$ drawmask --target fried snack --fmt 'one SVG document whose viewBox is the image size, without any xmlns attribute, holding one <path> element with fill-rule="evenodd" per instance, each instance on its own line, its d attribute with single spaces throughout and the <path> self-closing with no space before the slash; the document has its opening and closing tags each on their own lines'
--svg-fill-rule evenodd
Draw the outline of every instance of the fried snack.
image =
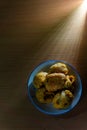
<svg viewBox="0 0 87 130">
<path fill-rule="evenodd" d="M 46 75 L 45 88 L 46 86 L 47 91 L 56 91 L 63 88 L 66 80 L 66 78 L 65 74 L 61 73 L 54 73 Z"/>
<path fill-rule="evenodd" d="M 45 93 L 44 97 L 45 103 L 52 103 L 52 101 L 54 97 L 54 93 L 52 92 L 45 91 Z"/>
<path fill-rule="evenodd" d="M 36 96 L 37 100 L 41 103 L 45 103 L 44 100 L 44 96 L 45 88 L 41 88 L 36 91 Z"/>
<path fill-rule="evenodd" d="M 36 88 L 42 88 L 40 87 L 44 86 L 44 82 L 46 78 L 46 75 L 49 73 L 45 72 L 39 72 L 39 74 L 38 72 L 34 78 L 33 83 Z"/>
<path fill-rule="evenodd" d="M 55 63 L 57 64 L 53 64 L 49 69 L 49 73 L 62 73 L 67 74 L 68 73 L 68 69 L 67 66 L 63 63 Z"/>
<path fill-rule="evenodd" d="M 67 75 L 66 77 L 66 81 L 64 87 L 67 88 L 71 87 L 72 85 L 75 81 L 75 76 L 71 75 Z"/>
<path fill-rule="evenodd" d="M 69 90 L 65 90 L 65 91 L 60 92 L 62 93 L 58 93 L 54 96 L 53 101 L 53 107 L 57 109 L 63 109 L 68 107 L 72 101 L 74 96 L 73 95 Z"/>
<path fill-rule="evenodd" d="M 41 103 L 51 103 L 53 99 L 54 95 L 54 93 L 47 92 L 45 88 L 41 88 L 36 91 L 36 96 L 37 100 Z"/>
<path fill-rule="evenodd" d="M 75 85 L 76 77 L 74 75 L 70 74 L 70 73 L 66 64 L 62 63 L 58 63 L 54 64 L 49 67 L 46 72 L 42 71 L 37 73 L 34 78 L 33 80 L 33 84 L 36 89 L 36 98 L 38 101 L 39 102 L 43 104 L 47 104 L 52 103 L 53 107 L 57 109 L 64 109 L 68 107 L 71 103 L 74 97 L 76 84 Z"/>
</svg>

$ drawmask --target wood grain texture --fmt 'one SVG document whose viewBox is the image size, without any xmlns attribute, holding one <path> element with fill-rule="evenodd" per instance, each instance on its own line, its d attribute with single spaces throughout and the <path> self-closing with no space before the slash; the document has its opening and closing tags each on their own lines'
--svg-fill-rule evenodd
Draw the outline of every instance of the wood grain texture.
<svg viewBox="0 0 87 130">
<path fill-rule="evenodd" d="M 86 130 L 87 110 L 87 105 L 86 101 L 87 95 L 87 83 L 86 79 L 87 75 L 87 52 L 86 54 L 87 46 L 87 14 L 85 17 L 85 23 L 83 29 L 82 39 L 79 41 L 80 38 L 75 37 L 74 32 L 73 28 L 73 35 L 69 35 L 67 33 L 71 34 L 72 30 L 70 29 L 72 25 L 68 26 L 70 22 L 69 21 L 71 17 L 80 5 L 82 1 L 75 1 L 71 2 L 68 0 L 60 2 L 56 0 L 46 1 L 39 0 L 35 1 L 27 1 L 29 0 L 23 1 L 24 0 L 18 1 L 4 0 L 0 2 L 0 129 L 3 130 L 54 130 L 74 130 L 72 129 Z M 27 80 L 29 75 L 36 65 L 37 65 L 43 61 L 51 59 L 58 59 L 65 60 L 75 66 L 79 73 L 81 77 L 83 85 L 83 94 L 79 103 L 71 112 L 66 114 L 66 115 L 55 117 L 45 115 L 36 110 L 30 102 L 27 96 Z M 75 23 L 75 18 L 74 21 Z"/>
</svg>

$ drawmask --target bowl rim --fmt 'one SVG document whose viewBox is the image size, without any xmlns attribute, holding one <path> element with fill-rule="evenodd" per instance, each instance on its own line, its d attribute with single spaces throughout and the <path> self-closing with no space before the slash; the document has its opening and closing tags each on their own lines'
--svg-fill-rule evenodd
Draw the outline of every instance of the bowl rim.
<svg viewBox="0 0 87 130">
<path fill-rule="evenodd" d="M 34 68 L 31 72 L 28 77 L 27 84 L 28 97 L 34 107 L 41 112 L 48 115 L 61 115 L 66 113 L 70 111 L 79 103 L 82 93 L 82 82 L 80 76 L 75 67 L 71 64 L 64 60 L 46 60 L 40 63 L 36 66 Z M 48 63 L 49 61 L 50 63 L 53 62 L 55 62 L 53 64 L 57 62 L 61 62 L 64 63 L 70 67 L 75 73 L 78 78 L 80 86 L 79 89 L 80 87 L 79 96 L 76 102 L 76 104 L 75 102 L 73 106 L 70 105 L 69 108 L 61 110 L 58 110 L 62 112 L 57 113 L 59 112 L 54 113 L 52 112 L 48 112 L 41 108 L 37 105 L 36 105 L 31 96 L 29 89 L 30 84 L 29 83 L 31 77 L 34 71 L 38 69 L 39 67 L 40 66 L 41 66 L 46 63 Z"/>
</svg>

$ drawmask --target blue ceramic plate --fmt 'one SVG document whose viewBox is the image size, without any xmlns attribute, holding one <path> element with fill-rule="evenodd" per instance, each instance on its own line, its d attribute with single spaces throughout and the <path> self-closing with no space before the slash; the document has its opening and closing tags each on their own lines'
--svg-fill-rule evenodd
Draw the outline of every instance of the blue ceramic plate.
<svg viewBox="0 0 87 130">
<path fill-rule="evenodd" d="M 41 112 L 45 114 L 52 115 L 60 115 L 70 111 L 76 106 L 80 99 L 82 92 L 82 85 L 80 77 L 76 69 L 70 64 L 65 61 L 57 60 L 50 60 L 46 61 L 38 65 L 32 72 L 29 77 L 28 82 L 28 95 L 30 100 L 35 107 L 37 109 Z M 60 109 L 57 109 L 53 108 L 52 104 L 42 104 L 38 102 L 35 96 L 36 90 L 34 86 L 33 85 L 33 81 L 34 77 L 39 71 L 44 70 L 42 71 L 46 70 L 45 71 L 52 65 L 58 62 L 65 63 L 68 67 L 68 68 L 71 72 L 71 73 L 75 75 L 76 79 L 76 89 L 75 93 L 74 98 L 71 104 L 68 108 L 59 110 Z"/>
</svg>

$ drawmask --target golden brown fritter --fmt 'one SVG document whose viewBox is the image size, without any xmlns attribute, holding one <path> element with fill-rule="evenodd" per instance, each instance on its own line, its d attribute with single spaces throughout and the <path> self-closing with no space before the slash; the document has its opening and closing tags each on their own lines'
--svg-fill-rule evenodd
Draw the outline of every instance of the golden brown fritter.
<svg viewBox="0 0 87 130">
<path fill-rule="evenodd" d="M 36 98 L 38 101 L 38 102 L 46 104 L 51 103 L 52 103 L 53 107 L 57 109 L 64 109 L 68 107 L 71 103 L 74 97 L 75 89 L 75 85 L 76 87 L 75 83 L 76 79 L 74 75 L 70 74 L 69 69 L 68 71 L 68 66 L 66 64 L 62 63 L 57 63 L 52 65 L 47 69 L 46 73 L 45 71 L 38 72 L 35 76 L 33 80 L 33 84 L 36 89 Z"/>
<path fill-rule="evenodd" d="M 45 88 L 41 88 L 36 91 L 36 96 L 37 100 L 41 103 L 51 103 L 53 99 L 54 95 L 54 93 L 47 92 Z"/>
<path fill-rule="evenodd" d="M 41 88 L 44 84 L 45 78 L 46 80 L 46 75 L 49 73 L 46 72 L 39 72 L 39 74 L 38 72 L 34 78 L 33 83 L 36 88 Z"/>
<path fill-rule="evenodd" d="M 58 93 L 54 96 L 53 101 L 53 107 L 58 109 L 62 109 L 66 108 L 70 105 L 72 100 L 73 100 L 73 94 L 68 90 L 64 90 L 66 91 L 62 91 L 61 93 Z"/>
<path fill-rule="evenodd" d="M 36 91 L 36 96 L 37 100 L 41 103 L 45 103 L 44 100 L 44 96 L 45 88 L 41 88 Z"/>
<path fill-rule="evenodd" d="M 56 63 L 52 65 L 49 69 L 49 73 L 62 73 L 67 74 L 68 73 L 68 69 L 66 65 L 67 64 L 61 63 Z"/>
<path fill-rule="evenodd" d="M 46 77 L 45 86 L 48 92 L 49 91 L 57 91 L 58 89 L 62 89 L 64 86 L 66 79 L 66 78 L 65 74 L 61 73 L 51 73 L 53 74 L 48 74 Z"/>
<path fill-rule="evenodd" d="M 66 81 L 64 86 L 66 87 L 64 88 L 68 88 L 72 86 L 72 85 L 75 81 L 75 76 L 71 75 L 67 75 L 66 77 Z"/>
</svg>

